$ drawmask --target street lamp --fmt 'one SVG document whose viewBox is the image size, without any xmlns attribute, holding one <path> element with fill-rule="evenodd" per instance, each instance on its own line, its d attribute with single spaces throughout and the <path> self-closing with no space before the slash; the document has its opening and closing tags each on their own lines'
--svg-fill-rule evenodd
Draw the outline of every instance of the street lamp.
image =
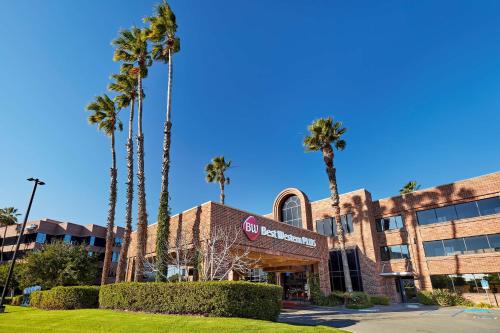
<svg viewBox="0 0 500 333">
<path fill-rule="evenodd" d="M 36 190 L 38 185 L 45 185 L 45 183 L 37 178 L 29 178 L 26 180 L 34 182 L 34 186 L 24 220 L 17 241 L 15 250 L 12 259 L 4 286 L 0 301 L 0 313 L 3 313 L 5 308 L 4 302 L 10 281 L 12 276 L 17 254 L 19 249 L 22 236 L 24 232 L 30 211 Z"/>
</svg>

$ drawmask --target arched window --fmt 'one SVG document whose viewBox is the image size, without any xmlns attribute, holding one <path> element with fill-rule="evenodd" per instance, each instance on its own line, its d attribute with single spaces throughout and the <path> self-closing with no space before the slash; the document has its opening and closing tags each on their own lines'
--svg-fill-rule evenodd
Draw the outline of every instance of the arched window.
<svg viewBox="0 0 500 333">
<path fill-rule="evenodd" d="M 297 196 L 294 195 L 287 198 L 283 203 L 281 207 L 281 219 L 284 223 L 298 227 L 302 227 L 301 213 L 300 200 Z"/>
</svg>

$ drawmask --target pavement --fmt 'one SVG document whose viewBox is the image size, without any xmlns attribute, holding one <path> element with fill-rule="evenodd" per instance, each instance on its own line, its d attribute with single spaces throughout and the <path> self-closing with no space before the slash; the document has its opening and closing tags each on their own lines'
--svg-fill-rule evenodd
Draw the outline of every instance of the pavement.
<svg viewBox="0 0 500 333">
<path fill-rule="evenodd" d="M 393 304 L 388 306 L 374 306 L 373 308 L 357 310 L 344 309 L 343 307 L 320 307 L 310 306 L 294 309 L 284 309 L 280 315 L 278 321 L 286 323 L 309 325 L 322 325 L 334 327 L 357 333 L 372 333 L 376 332 L 393 333 L 424 333 L 428 332 L 451 333 L 491 333 L 500 333 L 500 309 L 470 309 L 458 307 L 446 307 L 426 306 L 418 304 Z"/>
</svg>

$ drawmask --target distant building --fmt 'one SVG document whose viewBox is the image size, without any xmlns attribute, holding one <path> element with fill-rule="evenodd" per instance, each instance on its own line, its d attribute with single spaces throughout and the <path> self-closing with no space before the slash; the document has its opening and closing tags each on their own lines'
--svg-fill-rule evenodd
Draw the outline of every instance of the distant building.
<svg viewBox="0 0 500 333">
<path fill-rule="evenodd" d="M 106 231 L 105 227 L 93 224 L 83 225 L 68 222 L 64 222 L 47 219 L 28 222 L 22 239 L 18 254 L 18 258 L 24 256 L 27 252 L 40 248 L 45 244 L 58 240 L 73 244 L 86 244 L 89 255 L 97 255 L 99 259 L 99 265 L 100 269 L 95 281 L 99 281 L 102 270 L 102 265 L 104 258 Z M 21 224 L 18 224 L 5 227 L 0 227 L 0 247 L 2 250 L 2 256 L 3 262 L 11 260 L 13 255 L 20 230 Z M 113 282 L 115 278 L 116 268 L 120 252 L 124 230 L 122 227 L 114 227 L 115 236 L 111 269 L 109 275 L 109 282 Z M 3 238 L 5 232 L 5 240 Z"/>
</svg>

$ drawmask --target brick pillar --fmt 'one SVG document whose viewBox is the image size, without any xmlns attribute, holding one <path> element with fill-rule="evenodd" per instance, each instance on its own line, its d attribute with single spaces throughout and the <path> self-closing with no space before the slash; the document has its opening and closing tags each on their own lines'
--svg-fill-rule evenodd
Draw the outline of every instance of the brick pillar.
<svg viewBox="0 0 500 333">
<path fill-rule="evenodd" d="M 319 263 L 314 265 L 314 269 L 319 275 L 319 282 L 320 288 L 324 295 L 329 295 L 331 292 L 331 288 L 329 270 L 329 266 L 328 259 L 322 259 Z"/>
</svg>

